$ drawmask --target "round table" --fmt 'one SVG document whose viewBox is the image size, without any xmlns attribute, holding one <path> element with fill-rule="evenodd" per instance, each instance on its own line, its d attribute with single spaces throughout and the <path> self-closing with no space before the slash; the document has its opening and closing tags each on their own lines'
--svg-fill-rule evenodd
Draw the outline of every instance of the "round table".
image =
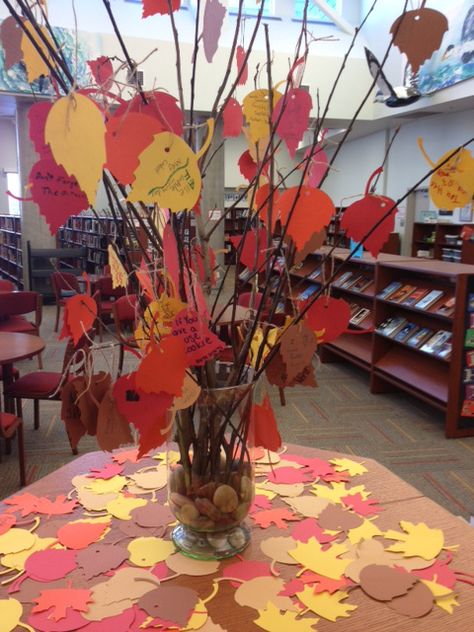
<svg viewBox="0 0 474 632">
<path fill-rule="evenodd" d="M 42 352 L 45 347 L 45 343 L 41 337 L 29 334 L 4 332 L 0 332 L 0 364 L 3 370 L 3 374 L 4 390 L 13 380 L 13 364 L 18 361 L 30 358 Z M 12 403 L 6 397 L 5 402 L 5 410 L 10 411 L 12 407 Z"/>
</svg>

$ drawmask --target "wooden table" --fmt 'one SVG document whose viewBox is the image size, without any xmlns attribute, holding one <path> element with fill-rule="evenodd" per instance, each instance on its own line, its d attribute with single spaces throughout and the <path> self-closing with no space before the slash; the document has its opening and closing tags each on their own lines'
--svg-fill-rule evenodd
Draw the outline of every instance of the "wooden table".
<svg viewBox="0 0 474 632">
<path fill-rule="evenodd" d="M 0 333 L 0 365 L 2 366 L 3 374 L 4 390 L 13 380 L 13 363 L 33 357 L 43 351 L 45 347 L 45 343 L 41 337 L 29 334 L 4 332 Z M 13 412 L 12 403 L 10 398 L 5 398 L 5 410 Z"/>
<path fill-rule="evenodd" d="M 474 574 L 474 531 L 467 523 L 451 514 L 372 459 L 365 459 L 364 464 L 368 472 L 351 480 L 351 485 L 364 484 L 384 508 L 375 522 L 381 530 L 398 529 L 400 519 L 416 523 L 424 521 L 431 527 L 443 529 L 446 545 L 460 544 L 450 569 Z M 395 612 L 382 603 L 370 599 L 359 589 L 352 590 L 347 601 L 359 607 L 346 619 L 340 619 L 335 623 L 320 619 L 316 627 L 318 632 L 332 631 L 339 632 L 468 632 L 473 629 L 474 587 L 458 581 L 456 588 L 459 604 L 451 615 L 435 606 L 430 614 L 420 619 L 410 619 Z M 218 596 L 206 605 L 212 620 L 228 632 L 261 632 L 261 628 L 252 623 L 259 615 L 253 608 L 236 606 L 233 596 L 235 591 L 229 581 L 220 582 Z M 71 487 L 70 482 L 75 475 L 87 473 L 91 468 L 99 468 L 111 460 L 110 455 L 98 452 L 84 455 L 28 487 L 23 491 L 38 495 L 46 495 L 51 498 L 68 493 Z M 262 529 L 253 526 L 251 543 L 242 554 L 242 558 L 269 562 L 268 558 L 261 552 L 259 544 L 262 539 L 274 535 L 285 536 L 291 533 L 277 528 Z M 203 600 L 209 595 L 213 577 L 181 577 L 176 580 L 177 584 L 195 589 Z M 320 458 L 326 460 L 343 456 L 360 461 L 358 457 L 320 450 L 289 445 L 288 453 Z M 36 533 L 51 535 L 51 522 L 58 524 L 79 518 L 82 512 L 76 509 L 74 514 L 43 519 Z M 137 464 L 126 463 L 125 474 L 130 474 L 136 469 L 156 464 L 156 460 L 145 458 Z M 293 576 L 295 571 L 279 563 L 282 578 Z M 26 603 L 22 621 L 26 622 L 32 604 Z M 6 587 L 0 586 L 0 599 L 6 598 Z M 164 499 L 166 494 L 164 489 L 157 494 L 158 499 Z M 223 561 L 221 568 L 237 560 Z M 21 600 L 21 593 L 10 595 Z M 0 501 L 0 512 L 6 507 Z M 42 584 L 41 588 L 47 588 L 47 584 Z M 27 579 L 24 584 L 32 581 Z"/>
</svg>

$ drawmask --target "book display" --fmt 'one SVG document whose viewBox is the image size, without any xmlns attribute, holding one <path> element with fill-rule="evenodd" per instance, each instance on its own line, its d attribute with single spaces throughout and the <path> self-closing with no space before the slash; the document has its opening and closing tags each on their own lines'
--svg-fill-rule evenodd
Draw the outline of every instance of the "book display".
<svg viewBox="0 0 474 632">
<path fill-rule="evenodd" d="M 23 267 L 22 248 L 21 225 L 21 220 L 20 216 L 4 215 L 0 215 L 0 277 L 13 282 L 19 289 L 23 289 Z"/>
<path fill-rule="evenodd" d="M 466 224 L 441 223 L 415 222 L 413 226 L 412 249 L 412 256 L 415 257 L 435 259 L 458 263 L 474 264 L 474 242 L 469 240 L 464 240 L 461 235 L 463 228 Z"/>
</svg>

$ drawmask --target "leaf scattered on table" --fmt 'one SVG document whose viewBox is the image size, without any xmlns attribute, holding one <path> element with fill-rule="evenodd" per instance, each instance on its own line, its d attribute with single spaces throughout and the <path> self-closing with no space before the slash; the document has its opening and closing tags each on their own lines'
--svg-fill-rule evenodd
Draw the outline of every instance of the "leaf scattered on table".
<svg viewBox="0 0 474 632">
<path fill-rule="evenodd" d="M 236 591 L 234 597 L 237 603 L 241 606 L 247 606 L 259 610 L 263 610 L 270 601 L 277 607 L 282 610 L 290 610 L 295 611 L 299 609 L 290 598 L 279 595 L 284 588 L 284 580 L 279 578 L 271 577 L 256 577 L 241 584 Z"/>
<path fill-rule="evenodd" d="M 317 594 L 314 594 L 313 590 L 310 586 L 306 586 L 303 592 L 297 594 L 297 598 L 308 608 L 316 614 L 330 621 L 336 622 L 337 618 L 346 618 L 350 616 L 350 612 L 356 610 L 358 606 L 342 602 L 349 596 L 347 592 L 339 591 L 331 595 L 325 592 Z"/>
<path fill-rule="evenodd" d="M 296 548 L 288 553 L 303 567 L 326 577 L 337 580 L 343 575 L 346 568 L 351 561 L 337 557 L 348 551 L 344 544 L 333 544 L 324 551 L 322 545 L 313 537 L 306 543 L 298 542 Z"/>
<path fill-rule="evenodd" d="M 16 629 L 20 622 L 23 612 L 23 607 L 21 603 L 15 599 L 4 599 L 0 600 L 0 610 L 2 618 L 2 632 L 11 632 Z"/>
<path fill-rule="evenodd" d="M 39 597 L 33 600 L 38 604 L 33 607 L 32 613 L 43 612 L 47 610 L 52 609 L 50 616 L 55 622 L 66 617 L 68 608 L 71 608 L 77 612 L 87 612 L 88 608 L 88 604 L 91 600 L 91 591 L 87 589 L 74 589 L 69 587 L 63 589 L 47 590 L 41 591 Z"/>
<path fill-rule="evenodd" d="M 337 458 L 335 459 L 330 459 L 330 463 L 335 466 L 334 467 L 337 472 L 341 472 L 345 471 L 349 472 L 350 476 L 354 476 L 361 475 L 368 472 L 362 463 L 359 463 L 347 458 Z"/>
<path fill-rule="evenodd" d="M 315 632 L 314 626 L 320 619 L 312 617 L 304 618 L 297 618 L 298 614 L 287 611 L 282 614 L 279 608 L 269 601 L 264 610 L 259 610 L 259 615 L 258 619 L 254 620 L 254 623 L 267 632 Z"/>
<path fill-rule="evenodd" d="M 164 560 L 176 551 L 173 542 L 155 537 L 141 537 L 134 540 L 128 544 L 129 558 L 130 562 L 140 567 L 150 567 Z"/>
<path fill-rule="evenodd" d="M 45 549 L 47 550 L 38 551 L 30 555 L 25 563 L 25 570 L 28 576 L 35 581 L 46 582 L 52 582 L 63 578 L 68 574 L 77 568 L 76 559 L 76 552 L 63 549 Z"/>
<path fill-rule="evenodd" d="M 78 566 L 83 570 L 84 575 L 87 580 L 117 568 L 128 559 L 128 550 L 118 544 L 111 545 L 94 543 L 94 545 L 85 549 L 81 550 L 76 553 L 76 558 Z"/>
<path fill-rule="evenodd" d="M 297 564 L 297 561 L 289 555 L 289 551 L 294 549 L 297 543 L 292 537 L 276 536 L 265 539 L 260 542 L 260 547 L 263 553 L 271 559 L 280 563 L 292 565 Z"/>
<path fill-rule="evenodd" d="M 364 499 L 361 494 L 357 494 L 341 497 L 341 502 L 348 507 L 352 508 L 357 514 L 364 516 L 377 515 L 385 509 L 378 504 L 378 500 L 367 498 L 369 499 Z"/>
<path fill-rule="evenodd" d="M 396 569 L 379 564 L 372 564 L 364 567 L 360 573 L 360 585 L 363 591 L 372 598 L 379 601 L 389 601 L 394 598 L 405 595 L 419 580 L 414 576 L 402 569 Z"/>
<path fill-rule="evenodd" d="M 97 518 L 99 519 L 81 520 L 67 523 L 58 529 L 57 536 L 59 543 L 70 549 L 85 549 L 91 544 L 99 540 L 106 532 L 109 527 L 109 519 Z"/>
<path fill-rule="evenodd" d="M 442 530 L 429 528 L 425 523 L 420 523 L 416 524 L 401 520 L 400 525 L 405 533 L 389 530 L 383 534 L 385 538 L 392 540 L 397 540 L 399 541 L 386 549 L 389 551 L 402 553 L 405 557 L 415 556 L 419 556 L 427 560 L 432 560 L 439 554 L 444 544 L 444 535 Z"/>
<path fill-rule="evenodd" d="M 278 528 L 283 529 L 287 529 L 288 527 L 287 521 L 298 521 L 299 519 L 296 515 L 287 509 L 283 508 L 276 508 L 274 509 L 261 511 L 257 514 L 253 514 L 252 517 L 257 524 L 262 528 L 268 528 L 273 524 Z"/>
<path fill-rule="evenodd" d="M 113 463 L 108 463 L 100 468 L 91 468 L 90 473 L 86 476 L 89 478 L 101 479 L 108 480 L 114 477 L 123 473 L 123 466 Z"/>
</svg>

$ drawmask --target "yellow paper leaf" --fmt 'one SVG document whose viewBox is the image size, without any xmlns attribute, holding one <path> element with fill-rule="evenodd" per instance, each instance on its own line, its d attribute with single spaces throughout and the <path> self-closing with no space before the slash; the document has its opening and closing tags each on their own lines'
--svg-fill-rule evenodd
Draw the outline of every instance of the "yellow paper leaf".
<svg viewBox="0 0 474 632">
<path fill-rule="evenodd" d="M 353 529 L 351 529 L 347 532 L 347 536 L 351 544 L 356 544 L 363 540 L 369 540 L 377 536 L 382 536 L 383 534 L 381 530 L 371 521 L 367 519 L 364 519 L 364 522 L 359 526 Z"/>
<path fill-rule="evenodd" d="M 276 606 L 269 601 L 265 610 L 259 610 L 259 617 L 253 622 L 267 632 L 315 632 L 314 625 L 320 620 L 317 618 L 297 618 L 298 614 L 287 611 L 282 614 Z"/>
<path fill-rule="evenodd" d="M 313 586 L 306 586 L 303 592 L 296 593 L 297 598 L 308 608 L 316 614 L 330 621 L 334 622 L 341 617 L 346 618 L 350 616 L 350 612 L 356 610 L 357 606 L 341 602 L 348 597 L 348 593 L 343 591 L 337 591 L 332 594 L 325 591 L 314 595 Z"/>
<path fill-rule="evenodd" d="M 102 173 L 102 169 L 106 159 L 105 136 L 106 129 L 101 112 L 94 102 L 85 96 L 76 93 L 58 99 L 51 108 L 46 121 L 45 130 L 45 141 L 50 144 L 55 161 L 64 167 L 67 173 L 76 177 L 80 187 L 87 197 L 90 204 L 94 205 L 98 186 Z"/>
<path fill-rule="evenodd" d="M 170 465 L 178 463 L 181 457 L 180 453 L 177 451 L 170 450 L 166 452 L 160 452 L 154 455 L 152 458 L 164 462 L 160 465 L 166 464 Z"/>
<path fill-rule="evenodd" d="M 275 492 L 271 491 L 261 484 L 256 484 L 255 487 L 255 494 L 257 495 L 261 495 L 266 496 L 269 500 L 273 500 L 275 498 L 277 494 Z"/>
<path fill-rule="evenodd" d="M 148 490 L 148 491 L 161 489 L 166 486 L 168 475 L 167 470 L 158 465 L 156 468 L 139 471 L 129 477 L 137 487 L 138 486 L 144 490 Z"/>
<path fill-rule="evenodd" d="M 256 330 L 252 339 L 249 352 L 251 365 L 255 368 L 257 360 L 259 357 L 260 348 L 264 340 L 264 333 L 262 328 L 258 327 Z M 266 342 L 263 350 L 261 359 L 258 361 L 262 362 L 276 343 L 280 335 L 282 330 L 276 327 L 274 327 L 268 332 Z"/>
<path fill-rule="evenodd" d="M 128 276 L 126 271 L 112 244 L 108 244 L 108 258 L 112 280 L 112 286 L 114 289 L 120 287 L 126 288 L 128 284 Z"/>
<path fill-rule="evenodd" d="M 124 476 L 116 475 L 109 479 L 94 479 L 89 482 L 85 487 L 94 493 L 99 494 L 103 494 L 116 493 L 122 490 L 127 483 L 127 480 Z"/>
<path fill-rule="evenodd" d="M 449 595 L 444 597 L 440 597 L 435 599 L 435 603 L 436 605 L 450 614 L 453 614 L 454 607 L 459 605 L 459 602 L 457 600 L 457 596 L 452 593 Z"/>
<path fill-rule="evenodd" d="M 28 82 L 30 83 L 37 79 L 42 75 L 48 76 L 50 73 L 50 69 L 48 65 L 43 59 L 26 33 L 22 32 L 21 47 L 23 58 L 27 71 Z M 54 66 L 54 62 L 49 54 L 46 46 L 33 26 L 30 21 L 24 19 L 23 23 L 24 27 L 32 37 L 47 58 L 49 63 Z M 54 43 L 45 27 L 40 26 L 39 28 L 52 47 L 55 48 Z"/>
<path fill-rule="evenodd" d="M 194 608 L 193 613 L 187 624 L 186 628 L 182 628 L 182 632 L 198 630 L 202 630 L 208 619 L 208 612 L 203 601 L 199 600 L 196 604 Z"/>
<path fill-rule="evenodd" d="M 266 89 L 259 89 L 251 92 L 243 99 L 243 113 L 246 119 L 247 124 L 250 128 L 249 132 L 251 141 L 255 143 L 259 140 L 264 138 L 269 135 L 270 97 L 270 92 Z M 272 90 L 273 107 L 274 109 L 282 95 L 275 90 Z"/>
<path fill-rule="evenodd" d="M 23 612 L 23 608 L 21 603 L 15 599 L 4 599 L 0 600 L 1 624 L 0 624 L 2 632 L 11 632 L 19 625 Z"/>
<path fill-rule="evenodd" d="M 426 585 L 430 590 L 435 598 L 446 597 L 453 594 L 453 591 L 449 588 L 434 581 L 423 579 L 419 580 Z"/>
<path fill-rule="evenodd" d="M 107 504 L 106 509 L 108 513 L 120 520 L 130 520 L 131 518 L 130 512 L 136 508 L 144 506 L 147 504 L 147 500 L 138 498 L 128 497 L 121 495 Z"/>
<path fill-rule="evenodd" d="M 350 476 L 354 476 L 363 474 L 368 471 L 362 464 L 346 458 L 342 458 L 338 459 L 331 459 L 330 463 L 336 467 L 334 469 L 338 472 L 349 471 Z"/>
<path fill-rule="evenodd" d="M 313 484 L 312 487 L 311 492 L 320 498 L 326 498 L 334 503 L 338 503 L 341 504 L 341 498 L 349 495 L 353 495 L 360 493 L 364 500 L 371 494 L 365 490 L 365 486 L 361 485 L 348 488 L 344 482 L 331 482 L 330 486 L 319 484 Z"/>
<path fill-rule="evenodd" d="M 434 559 L 440 552 L 443 547 L 444 541 L 444 533 L 439 529 L 432 529 L 423 523 L 414 524 L 407 521 L 400 521 L 400 525 L 405 533 L 390 530 L 384 533 L 384 538 L 400 541 L 387 548 L 388 551 L 396 552 L 400 552 L 406 557 L 418 556 L 428 560 Z"/>
<path fill-rule="evenodd" d="M 143 202 L 147 204 L 157 204 L 174 212 L 192 209 L 198 201 L 201 190 L 201 178 L 196 155 L 183 139 L 170 132 L 163 132 L 155 135 L 153 142 L 139 155 L 139 165 L 134 174 L 136 176 L 127 199 L 132 202 Z"/>
<path fill-rule="evenodd" d="M 149 567 L 163 561 L 176 550 L 173 542 L 165 540 L 161 538 L 153 537 L 140 537 L 130 542 L 128 546 L 129 556 L 130 562 L 140 567 Z"/>
<path fill-rule="evenodd" d="M 8 531 L 0 536 L 0 554 L 4 554 L 13 553 L 27 549 L 29 549 L 33 546 L 37 539 L 36 535 L 25 529 L 15 528 Z"/>
<path fill-rule="evenodd" d="M 188 373 L 186 373 L 184 379 L 181 396 L 175 397 L 171 408 L 174 411 L 188 408 L 197 401 L 201 392 L 201 388 L 194 378 Z"/>
<path fill-rule="evenodd" d="M 188 306 L 178 299 L 163 293 L 160 298 L 150 303 L 147 307 L 144 313 L 144 318 L 140 322 L 135 331 L 135 340 L 141 349 L 145 349 L 150 339 L 158 339 L 171 333 L 172 325 L 173 321 L 177 314 Z"/>
<path fill-rule="evenodd" d="M 19 571 L 24 570 L 24 566 L 27 559 L 35 552 L 41 551 L 46 549 L 53 545 L 57 539 L 52 537 L 48 538 L 44 538 L 36 537 L 35 543 L 31 548 L 14 553 L 12 553 L 5 555 L 1 558 L 1 564 L 5 567 Z"/>
<path fill-rule="evenodd" d="M 296 548 L 287 552 L 305 568 L 319 574 L 332 579 L 339 579 L 348 565 L 352 561 L 348 559 L 341 559 L 337 556 L 347 552 L 347 548 L 342 544 L 332 544 L 327 550 L 323 550 L 321 545 L 314 536 L 305 543 L 299 542 Z"/>
</svg>

